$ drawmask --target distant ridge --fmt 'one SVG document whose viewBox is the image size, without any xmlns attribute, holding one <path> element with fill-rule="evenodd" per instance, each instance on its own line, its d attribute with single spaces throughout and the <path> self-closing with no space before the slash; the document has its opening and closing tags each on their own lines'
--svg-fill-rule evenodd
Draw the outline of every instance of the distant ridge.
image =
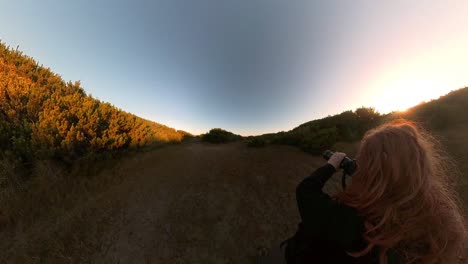
<svg viewBox="0 0 468 264">
<path fill-rule="evenodd" d="M 330 148 L 337 142 L 354 142 L 360 140 L 365 132 L 370 129 L 391 120 L 399 118 L 404 118 L 418 122 L 428 129 L 443 129 L 462 124 L 468 124 L 468 115 L 466 115 L 466 107 L 468 104 L 468 86 L 451 92 L 445 95 L 427 102 L 419 104 L 404 111 L 397 111 L 383 115 L 379 113 L 373 108 L 360 107 L 354 111 L 348 110 L 336 115 L 324 117 L 324 118 L 306 122 L 286 132 L 282 131 L 277 133 L 272 133 L 249 137 L 251 145 L 262 146 L 269 144 L 283 144 L 296 146 L 307 152 L 315 154 L 319 154 L 325 149 Z"/>
</svg>

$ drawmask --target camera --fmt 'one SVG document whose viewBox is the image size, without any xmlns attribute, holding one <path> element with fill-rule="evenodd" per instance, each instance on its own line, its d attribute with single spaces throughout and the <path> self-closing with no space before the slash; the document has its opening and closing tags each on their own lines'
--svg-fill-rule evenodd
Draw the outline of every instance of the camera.
<svg viewBox="0 0 468 264">
<path fill-rule="evenodd" d="M 351 176 L 356 171 L 357 167 L 356 162 L 354 159 L 350 159 L 349 157 L 345 157 L 340 164 L 340 166 L 338 167 L 342 168 L 346 175 Z M 322 155 L 324 159 L 329 160 L 330 158 L 334 153 L 334 152 L 330 150 L 325 150 Z"/>
</svg>

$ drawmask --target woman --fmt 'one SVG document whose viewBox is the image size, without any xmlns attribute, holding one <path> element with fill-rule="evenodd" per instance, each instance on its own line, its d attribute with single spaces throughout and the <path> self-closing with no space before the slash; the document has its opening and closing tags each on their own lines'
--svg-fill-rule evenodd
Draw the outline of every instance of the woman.
<svg viewBox="0 0 468 264">
<path fill-rule="evenodd" d="M 346 155 L 342 153 L 336 153 L 329 159 L 327 164 L 319 168 L 299 184 L 296 191 L 298 207 L 302 220 L 295 235 L 286 242 L 285 253 L 287 263 L 458 263 L 464 261 L 461 256 L 467 235 L 466 227 L 461 210 L 457 203 L 456 193 L 449 177 L 456 173 L 455 168 L 439 150 L 434 139 L 412 122 L 400 119 L 366 132 L 356 156 L 357 168 L 348 187 L 342 192 L 332 197 L 322 192 L 323 185 L 339 168 L 340 163 Z"/>
</svg>

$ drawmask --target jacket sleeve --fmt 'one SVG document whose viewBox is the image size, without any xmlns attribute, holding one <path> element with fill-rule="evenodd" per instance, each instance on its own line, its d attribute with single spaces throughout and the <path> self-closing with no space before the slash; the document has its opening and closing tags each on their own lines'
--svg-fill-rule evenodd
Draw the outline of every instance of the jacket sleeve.
<svg viewBox="0 0 468 264">
<path fill-rule="evenodd" d="M 338 244 L 347 249 L 353 249 L 359 242 L 363 227 L 363 221 L 354 210 L 353 208 L 344 205 L 334 200 L 327 194 L 321 191 L 325 184 L 336 171 L 332 164 L 327 164 L 319 168 L 301 182 L 296 189 L 296 196 L 298 207 L 302 220 L 302 226 L 306 236 L 310 239 L 317 239 L 321 241 L 327 241 Z"/>
</svg>

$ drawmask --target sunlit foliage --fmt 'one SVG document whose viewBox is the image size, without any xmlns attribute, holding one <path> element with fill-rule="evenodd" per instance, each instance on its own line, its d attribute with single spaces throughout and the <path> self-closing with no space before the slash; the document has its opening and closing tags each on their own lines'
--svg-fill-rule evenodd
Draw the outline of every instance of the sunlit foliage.
<svg viewBox="0 0 468 264">
<path fill-rule="evenodd" d="M 99 152 L 145 146 L 170 142 L 180 142 L 184 136 L 191 136 L 186 132 L 176 130 L 163 125 L 140 118 L 132 114 L 123 111 L 107 103 L 102 102 L 86 94 L 79 82 L 66 82 L 59 76 L 16 49 L 12 49 L 0 42 L 0 156 L 9 157 L 25 162 L 40 158 L 75 158 L 91 152 Z"/>
</svg>

